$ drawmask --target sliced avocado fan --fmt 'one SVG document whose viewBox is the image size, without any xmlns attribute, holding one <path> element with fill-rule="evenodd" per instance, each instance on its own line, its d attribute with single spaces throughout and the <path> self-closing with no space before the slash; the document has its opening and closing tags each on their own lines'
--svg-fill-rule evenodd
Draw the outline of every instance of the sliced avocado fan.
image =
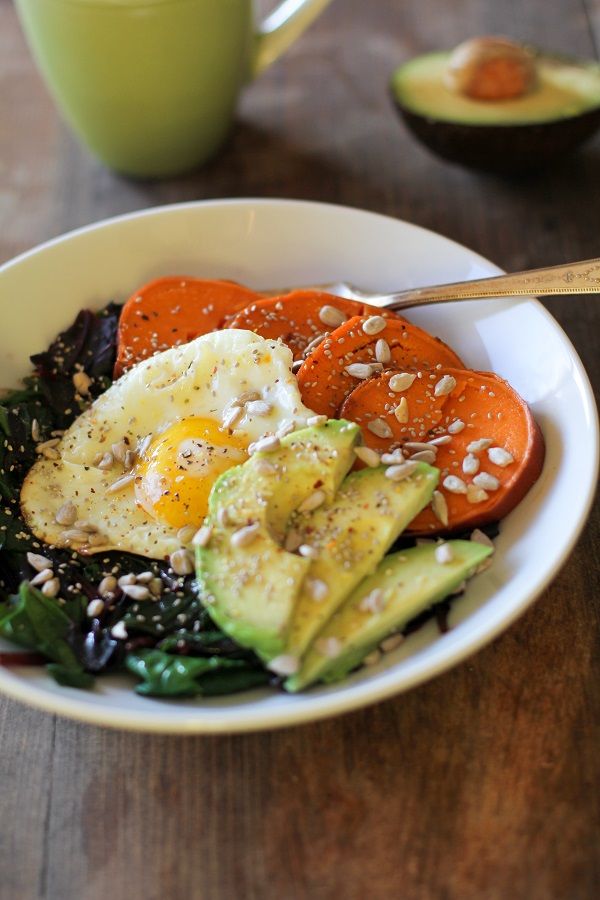
<svg viewBox="0 0 600 900">
<path fill-rule="evenodd" d="M 354 587 L 374 569 L 399 535 L 419 512 L 428 504 L 438 481 L 440 471 L 420 462 L 410 476 L 398 482 L 387 477 L 385 466 L 354 472 L 347 476 L 332 502 L 310 514 L 302 514 L 292 519 L 291 526 L 303 544 L 308 546 L 316 555 L 296 600 L 284 653 L 299 659 L 315 636 Z"/>
<path fill-rule="evenodd" d="M 491 552 L 491 548 L 472 541 L 454 540 L 447 542 L 444 556 L 438 552 L 439 545 L 430 544 L 413 547 L 385 557 L 372 575 L 361 582 L 321 631 L 309 649 L 298 673 L 287 679 L 285 686 L 289 691 L 296 692 L 317 681 L 334 682 L 342 679 L 352 670 L 389 635 L 402 629 L 413 618 L 454 591 L 466 578 L 470 577 Z"/>
<path fill-rule="evenodd" d="M 215 623 L 239 644 L 251 648 L 267 662 L 283 652 L 288 625 L 298 592 L 311 564 L 309 559 L 286 551 L 283 546 L 287 524 L 292 513 L 305 506 L 330 502 L 355 459 L 354 446 L 360 441 L 360 428 L 353 423 L 342 420 L 330 420 L 326 424 L 302 429 L 283 438 L 275 451 L 255 453 L 243 464 L 227 471 L 215 483 L 210 495 L 207 525 L 213 529 L 208 545 L 197 550 L 197 572 L 200 596 Z"/>
</svg>

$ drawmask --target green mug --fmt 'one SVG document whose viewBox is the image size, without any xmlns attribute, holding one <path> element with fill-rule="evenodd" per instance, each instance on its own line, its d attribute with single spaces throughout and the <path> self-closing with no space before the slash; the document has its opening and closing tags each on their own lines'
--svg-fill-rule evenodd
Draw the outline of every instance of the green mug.
<svg viewBox="0 0 600 900">
<path fill-rule="evenodd" d="M 34 56 L 56 101 L 73 130 L 104 163 L 121 173 L 141 177 L 165 177 L 193 169 L 214 156 L 230 130 L 240 89 L 275 60 L 331 1 L 327 0 L 284 0 L 255 31 L 252 0 L 15 0 L 21 22 Z"/>
</svg>

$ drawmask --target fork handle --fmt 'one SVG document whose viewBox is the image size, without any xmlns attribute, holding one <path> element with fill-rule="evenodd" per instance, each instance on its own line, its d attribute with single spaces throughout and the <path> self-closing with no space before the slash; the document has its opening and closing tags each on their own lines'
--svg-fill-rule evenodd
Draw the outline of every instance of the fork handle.
<svg viewBox="0 0 600 900">
<path fill-rule="evenodd" d="M 476 280 L 459 282 L 408 290 L 379 297 L 382 306 L 394 310 L 399 310 L 415 306 L 461 300 L 515 296 L 541 296 L 600 293 L 600 257 L 584 261 L 535 269 Z"/>
</svg>

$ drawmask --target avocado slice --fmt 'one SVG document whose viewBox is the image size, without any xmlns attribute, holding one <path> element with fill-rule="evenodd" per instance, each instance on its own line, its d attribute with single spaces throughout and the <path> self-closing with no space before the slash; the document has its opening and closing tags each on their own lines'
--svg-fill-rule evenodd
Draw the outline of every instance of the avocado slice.
<svg viewBox="0 0 600 900">
<path fill-rule="evenodd" d="M 382 560 L 374 574 L 362 581 L 318 635 L 305 657 L 298 673 L 287 679 L 285 686 L 289 691 L 296 692 L 317 681 L 332 682 L 342 679 L 362 661 L 387 636 L 402 629 L 417 615 L 455 590 L 464 580 L 472 575 L 480 563 L 492 552 L 492 548 L 470 541 L 454 540 L 447 543 L 451 560 L 441 563 L 436 558 L 437 545 L 432 544 L 420 545 L 389 555 Z"/>
<path fill-rule="evenodd" d="M 208 545 L 197 550 L 197 573 L 200 597 L 216 624 L 239 644 L 251 648 L 266 661 L 282 653 L 288 625 L 296 597 L 311 563 L 309 559 L 286 551 L 282 546 L 288 520 L 301 504 L 318 491 L 327 503 L 331 500 L 355 459 L 353 449 L 360 439 L 360 427 L 344 420 L 330 420 L 326 424 L 302 429 L 283 438 L 278 449 L 256 453 L 244 463 L 225 472 L 214 484 L 210 497 L 207 524 L 213 529 Z M 249 526 L 253 527 L 247 543 L 233 536 Z"/>
<path fill-rule="evenodd" d="M 408 61 L 395 70 L 391 83 L 392 98 L 406 124 L 419 140 L 435 153 L 456 163 L 495 172 L 517 172 L 540 167 L 562 157 L 591 136 L 600 125 L 600 65 L 591 61 L 574 59 L 538 52 L 535 57 L 537 78 L 534 88 L 522 96 L 504 100 L 480 100 L 451 91 L 444 81 L 452 51 L 425 54 Z"/>
<path fill-rule="evenodd" d="M 285 649 L 286 654 L 300 658 L 314 637 L 318 633 L 352 589 L 365 577 L 371 573 L 402 531 L 430 501 L 439 478 L 439 470 L 420 462 L 413 473 L 402 481 L 393 481 L 386 476 L 386 467 L 366 468 L 352 473 L 346 477 L 332 502 L 310 514 L 303 514 L 292 519 L 291 526 L 301 537 L 302 543 L 314 549 L 316 556 L 296 600 Z M 323 585 L 324 596 L 315 598 L 311 585 Z"/>
</svg>

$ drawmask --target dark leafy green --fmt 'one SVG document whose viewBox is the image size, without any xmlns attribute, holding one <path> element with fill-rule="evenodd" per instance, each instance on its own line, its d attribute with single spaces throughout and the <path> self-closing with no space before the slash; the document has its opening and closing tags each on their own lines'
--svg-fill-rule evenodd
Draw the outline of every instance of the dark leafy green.
<svg viewBox="0 0 600 900">
<path fill-rule="evenodd" d="M 127 669 L 142 679 L 142 683 L 136 686 L 136 692 L 143 695 L 168 697 L 181 696 L 191 697 L 203 693 L 203 676 L 220 669 L 237 668 L 245 668 L 243 661 L 229 660 L 217 657 L 197 657 L 173 656 L 158 649 L 149 649 L 128 653 L 125 662 Z"/>
</svg>

